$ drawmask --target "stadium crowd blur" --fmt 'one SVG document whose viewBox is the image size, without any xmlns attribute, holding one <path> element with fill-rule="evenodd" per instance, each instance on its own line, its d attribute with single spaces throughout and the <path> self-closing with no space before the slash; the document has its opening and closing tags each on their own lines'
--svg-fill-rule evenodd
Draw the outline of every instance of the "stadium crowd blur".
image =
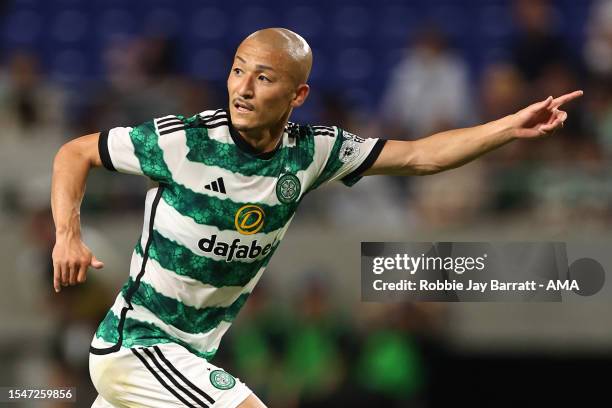
<svg viewBox="0 0 612 408">
<path fill-rule="evenodd" d="M 612 197 L 610 159 L 612 155 L 612 1 L 570 1 L 520 0 L 477 2 L 457 17 L 453 1 L 437 8 L 435 0 L 423 9 L 417 2 L 380 2 L 381 6 L 343 1 L 320 12 L 315 6 L 284 7 L 288 16 L 265 15 L 265 3 L 242 16 L 213 3 L 195 6 L 189 40 L 177 35 L 182 26 L 171 19 L 172 3 L 155 1 L 148 21 L 113 2 L 116 21 L 106 32 L 87 33 L 94 21 L 94 13 L 76 2 L 59 1 L 53 6 L 34 1 L 0 1 L 3 39 L 0 70 L 0 160 L 0 223 L 11 228 L 15 239 L 23 239 L 20 253 L 12 254 L 20 276 L 14 295 L 35 305 L 30 310 L 47 318 L 53 334 L 36 346 L 45 360 L 51 362 L 46 384 L 78 385 L 80 406 L 86 407 L 95 394 L 87 375 L 87 349 L 92 333 L 117 292 L 91 273 L 87 284 L 53 295 L 51 291 L 53 232 L 49 201 L 51 162 L 59 146 L 71 138 L 116 126 L 135 124 L 169 113 L 192 115 L 202 110 L 226 106 L 224 78 L 240 36 L 265 25 L 283 25 L 304 35 L 314 47 L 313 94 L 305 106 L 294 113 L 293 121 L 338 125 L 358 135 L 413 140 L 445 129 L 468 126 L 500 117 L 547 96 L 584 88 L 585 98 L 569 107 L 569 121 L 553 138 L 511 144 L 465 167 L 439 175 L 417 178 L 369 177 L 351 189 L 330 185 L 306 200 L 292 228 L 312 223 L 348 230 L 353 226 L 407 231 L 462 228 L 483 223 L 546 224 L 561 232 L 578 224 L 610 228 Z M 274 295 L 274 285 L 264 279 L 229 332 L 214 363 L 241 377 L 270 407 L 369 406 L 428 406 L 432 360 L 445 315 L 442 305 L 359 305 L 353 310 L 334 303 L 334 290 L 325 280 L 325 270 L 306 271 L 287 301 Z M 141 220 L 146 182 L 142 178 L 112 175 L 103 170 L 92 172 L 82 210 L 84 227 L 92 220 L 111 220 L 117 213 Z M 239 25 L 234 43 L 190 55 L 199 40 L 216 41 Z M 91 38 L 105 35 L 94 67 L 86 68 Z M 136 19 L 150 22 L 137 31 L 118 30 Z M 113 236 L 98 237 L 94 228 L 85 235 L 112 247 Z M 23 381 L 24 370 L 2 377 L 6 381 Z M 374 27 L 369 14 L 375 9 L 384 14 Z M 381 46 L 383 35 L 393 38 L 397 47 Z M 2 359 L 11 359 L 1 335 Z M 325 13 L 336 16 L 333 25 L 321 18 Z M 385 57 L 371 53 L 383 47 Z M 406 241 L 419 238 L 406 232 Z"/>
</svg>

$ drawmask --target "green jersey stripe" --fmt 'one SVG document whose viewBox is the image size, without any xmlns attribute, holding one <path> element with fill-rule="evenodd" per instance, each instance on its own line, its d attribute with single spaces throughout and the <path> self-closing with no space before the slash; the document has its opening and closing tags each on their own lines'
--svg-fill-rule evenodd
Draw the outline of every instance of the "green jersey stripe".
<svg viewBox="0 0 612 408">
<path fill-rule="evenodd" d="M 197 308 L 192 306 L 188 306 L 173 298 L 163 295 L 155 290 L 153 286 L 141 281 L 132 299 L 132 303 L 139 305 L 147 309 L 160 319 L 164 323 L 172 326 L 186 333 L 193 334 L 200 334 L 208 332 L 216 327 L 223 321 L 228 322 L 232 322 L 250 294 L 250 293 L 241 294 L 229 307 L 215 307 Z M 122 289 L 122 294 L 125 296 L 129 290 L 135 283 L 131 277 Z"/>
<path fill-rule="evenodd" d="M 167 333 L 153 324 L 128 317 L 125 321 L 124 328 L 124 336 L 122 346 L 130 348 L 136 346 L 150 346 L 162 343 L 176 343 L 186 348 L 191 352 L 207 360 L 211 360 L 214 356 L 217 350 L 202 352 L 188 343 Z M 115 344 L 119 340 L 117 331 L 117 327 L 119 323 L 119 318 L 110 310 L 98 328 L 95 336 L 107 342 Z"/>
<path fill-rule="evenodd" d="M 257 160 L 246 154 L 234 144 L 223 143 L 208 137 L 208 130 L 204 128 L 192 128 L 186 130 L 186 139 L 189 150 L 187 156 L 189 160 L 211 166 L 215 166 L 249 177 L 253 176 L 276 177 L 287 172 L 296 173 L 301 170 L 306 170 L 314 160 L 314 144 L 311 139 L 306 139 L 297 146 L 282 146 L 273 158 L 269 160 Z"/>
<path fill-rule="evenodd" d="M 158 143 L 158 137 L 155 128 L 154 122 L 150 121 L 133 128 L 130 132 L 130 137 L 134 147 L 135 154 L 139 161 L 143 173 L 152 179 L 158 181 L 168 181 L 172 180 L 172 175 L 163 158 L 163 151 Z"/>
<path fill-rule="evenodd" d="M 245 205 L 254 203 L 240 203 L 227 199 L 223 199 L 196 192 L 182 185 L 173 183 L 167 186 L 162 195 L 163 200 L 183 215 L 192 218 L 196 223 L 206 225 L 213 225 L 222 230 L 235 230 L 235 217 L 239 209 Z M 299 203 L 299 200 L 288 204 L 268 205 L 261 203 L 255 203 L 264 211 L 265 221 L 260 233 L 269 233 L 284 227 L 295 211 Z"/>
<path fill-rule="evenodd" d="M 267 265 L 278 244 L 273 245 L 267 254 L 262 258 L 250 263 L 219 261 L 195 254 L 188 249 L 168 239 L 154 229 L 152 242 L 149 248 L 149 257 L 158 262 L 163 268 L 171 270 L 178 274 L 190 277 L 199 281 L 216 287 L 235 286 L 244 286 L 258 273 L 260 268 Z M 136 252 L 142 256 L 143 251 L 140 241 L 136 246 Z"/>
</svg>

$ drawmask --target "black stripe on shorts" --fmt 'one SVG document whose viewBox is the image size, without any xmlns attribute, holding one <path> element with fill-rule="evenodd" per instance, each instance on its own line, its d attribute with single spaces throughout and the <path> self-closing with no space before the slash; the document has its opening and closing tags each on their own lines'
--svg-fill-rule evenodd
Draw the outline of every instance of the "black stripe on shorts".
<svg viewBox="0 0 612 408">
<path fill-rule="evenodd" d="M 153 346 L 153 348 L 160 358 L 177 376 L 183 380 L 185 384 L 186 384 L 203 397 L 211 404 L 215 404 L 215 400 L 206 393 L 206 392 L 199 388 L 190 381 L 175 367 L 172 364 L 163 354 L 158 346 Z"/>
<path fill-rule="evenodd" d="M 190 403 L 185 399 L 177 392 L 173 389 L 156 373 L 143 356 L 138 353 L 136 349 L 132 348 L 130 349 L 153 375 L 157 379 L 160 384 L 181 401 L 185 405 L 190 408 L 197 408 Z"/>
<path fill-rule="evenodd" d="M 171 382 L 185 394 L 190 397 L 193 401 L 197 402 L 201 407 L 207 408 L 209 406 L 193 394 L 182 385 L 164 368 L 152 352 L 145 348 L 141 350 L 151 359 L 155 365 Z"/>
</svg>

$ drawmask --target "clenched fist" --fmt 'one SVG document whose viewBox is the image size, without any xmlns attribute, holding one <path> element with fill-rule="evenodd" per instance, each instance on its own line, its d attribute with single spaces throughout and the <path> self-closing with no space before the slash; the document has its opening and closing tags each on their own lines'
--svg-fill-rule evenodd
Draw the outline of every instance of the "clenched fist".
<svg viewBox="0 0 612 408">
<path fill-rule="evenodd" d="M 58 237 L 55 244 L 52 255 L 54 271 L 53 285 L 56 292 L 60 292 L 62 286 L 74 285 L 85 282 L 88 268 L 90 266 L 96 269 L 100 269 L 104 267 L 104 263 L 100 261 L 93 255 L 91 251 L 82 241 L 79 237 Z"/>
</svg>

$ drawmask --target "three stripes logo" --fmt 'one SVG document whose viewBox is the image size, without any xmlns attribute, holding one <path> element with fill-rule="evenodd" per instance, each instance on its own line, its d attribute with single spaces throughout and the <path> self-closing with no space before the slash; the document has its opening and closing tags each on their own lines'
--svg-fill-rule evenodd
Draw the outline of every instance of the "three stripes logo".
<svg viewBox="0 0 612 408">
<path fill-rule="evenodd" d="M 219 177 L 218 179 L 204 186 L 205 189 L 221 193 L 226 194 L 226 190 L 224 184 L 223 178 Z"/>
<path fill-rule="evenodd" d="M 334 137 L 336 133 L 334 128 L 330 126 L 322 126 L 314 125 L 316 126 L 311 126 L 312 130 L 313 130 L 315 135 L 327 136 Z"/>
<path fill-rule="evenodd" d="M 161 119 L 157 120 L 157 124 L 158 130 L 160 136 L 167 134 L 172 133 L 179 130 L 183 130 L 186 128 L 185 124 L 179 117 L 175 116 L 171 116 Z"/>
<path fill-rule="evenodd" d="M 211 129 L 222 126 L 228 126 L 229 120 L 227 112 L 219 108 L 218 110 L 205 114 L 204 113 L 197 115 L 192 118 L 186 119 L 181 116 L 172 115 L 156 120 L 159 135 L 161 136 L 189 128 L 202 128 Z"/>
<path fill-rule="evenodd" d="M 160 136 L 187 129 L 188 128 L 202 128 L 211 129 L 223 126 L 228 126 L 229 120 L 228 115 L 223 109 L 219 109 L 211 113 L 196 115 L 195 117 L 187 119 L 180 116 L 172 115 L 156 120 L 158 132 Z"/>
</svg>

